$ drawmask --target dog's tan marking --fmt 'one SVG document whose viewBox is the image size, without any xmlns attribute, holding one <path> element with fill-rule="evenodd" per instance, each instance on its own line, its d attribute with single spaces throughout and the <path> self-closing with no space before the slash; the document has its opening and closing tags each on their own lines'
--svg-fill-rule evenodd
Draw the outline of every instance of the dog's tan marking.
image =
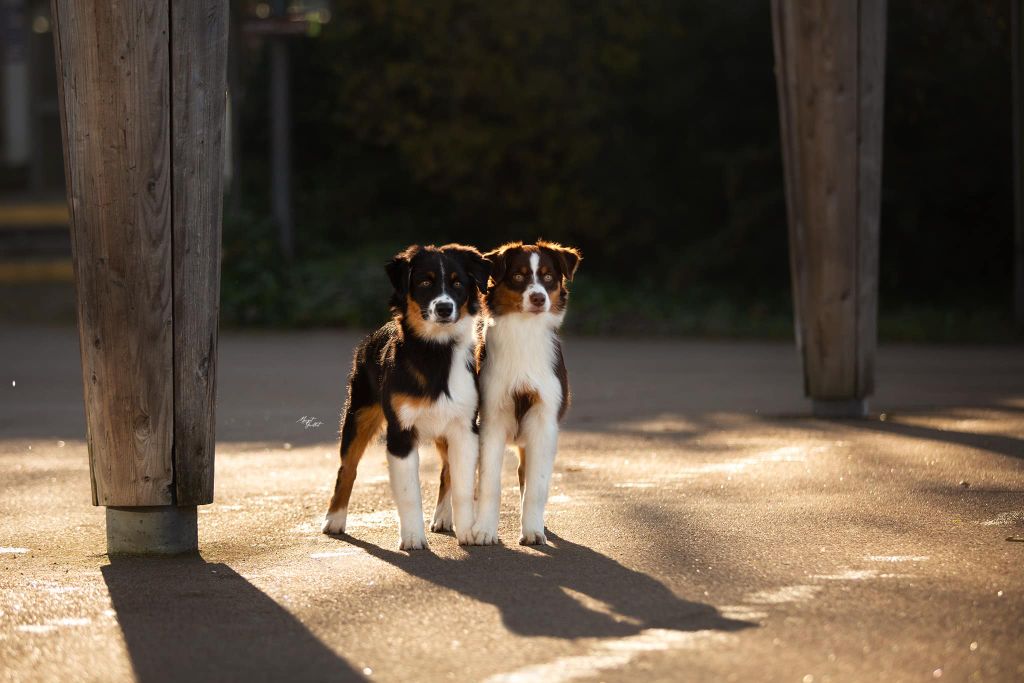
<svg viewBox="0 0 1024 683">
<path fill-rule="evenodd" d="M 513 395 L 515 418 L 517 422 L 521 422 L 523 418 L 533 405 L 540 400 L 537 391 L 532 390 L 518 390 Z"/>
<path fill-rule="evenodd" d="M 400 416 L 403 409 L 422 409 L 428 407 L 432 402 L 428 397 L 420 396 L 416 396 L 402 392 L 392 392 L 390 399 L 392 409 L 396 415 Z"/>
<path fill-rule="evenodd" d="M 436 447 L 442 462 L 442 467 L 437 502 L 438 506 L 443 501 L 451 486 L 451 481 L 449 464 L 448 459 L 448 443 L 446 438 L 440 438 L 435 440 Z"/>
<path fill-rule="evenodd" d="M 348 449 L 341 453 L 341 463 L 339 468 L 334 492 L 327 513 L 333 513 L 343 508 L 347 508 L 356 476 L 358 464 L 369 444 L 381 429 L 384 419 L 383 412 L 378 404 L 359 409 L 354 416 L 356 420 L 356 434 Z"/>
<path fill-rule="evenodd" d="M 525 448 L 521 446 L 517 446 L 518 456 L 518 466 L 517 470 L 519 483 L 520 494 L 522 495 L 524 488 L 526 457 Z"/>
<path fill-rule="evenodd" d="M 494 294 L 491 300 L 492 306 L 492 312 L 496 315 L 500 315 L 518 312 L 522 312 L 522 302 L 523 296 L 522 292 L 514 290 L 501 283 L 495 287 Z"/>
<path fill-rule="evenodd" d="M 513 401 L 517 435 L 521 431 L 522 421 L 526 414 L 540 399 L 539 394 L 534 390 L 521 390 L 516 391 L 512 397 Z"/>
<path fill-rule="evenodd" d="M 419 305 L 411 296 L 407 296 L 405 318 L 409 324 L 410 328 L 421 338 L 429 338 L 429 332 L 426 327 L 426 322 L 423 317 L 421 309 Z"/>
<path fill-rule="evenodd" d="M 565 290 L 560 282 L 555 289 L 547 291 L 548 293 L 550 304 L 549 310 L 553 313 L 561 312 L 564 308 L 564 301 L 563 294 Z"/>
</svg>

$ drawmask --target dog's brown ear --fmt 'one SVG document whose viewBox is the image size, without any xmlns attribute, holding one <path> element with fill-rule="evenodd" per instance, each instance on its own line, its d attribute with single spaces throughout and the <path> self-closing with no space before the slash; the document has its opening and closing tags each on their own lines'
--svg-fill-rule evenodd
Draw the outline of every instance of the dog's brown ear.
<svg viewBox="0 0 1024 683">
<path fill-rule="evenodd" d="M 473 279 L 480 291 L 486 293 L 488 282 L 492 269 L 492 262 L 483 256 L 476 248 L 470 246 L 458 244 L 450 244 L 441 248 L 442 252 L 460 261 L 467 272 Z"/>
<path fill-rule="evenodd" d="M 571 282 L 582 258 L 579 250 L 573 247 L 567 247 L 557 243 L 538 240 L 537 245 L 540 249 L 550 254 L 555 262 L 558 266 L 563 276 Z"/>
<path fill-rule="evenodd" d="M 409 285 L 411 265 L 411 260 L 421 248 L 417 245 L 412 245 L 395 255 L 390 262 L 386 264 L 385 269 L 397 296 L 397 298 L 404 299 L 409 290 Z"/>
</svg>

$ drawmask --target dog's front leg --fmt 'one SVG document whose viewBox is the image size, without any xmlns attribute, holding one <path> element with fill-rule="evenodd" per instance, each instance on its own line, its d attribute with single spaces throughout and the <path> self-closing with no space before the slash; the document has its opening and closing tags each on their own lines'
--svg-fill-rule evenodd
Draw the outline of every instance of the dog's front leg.
<svg viewBox="0 0 1024 683">
<path fill-rule="evenodd" d="M 480 434 L 480 470 L 476 520 L 472 529 L 473 544 L 482 545 L 499 543 L 497 530 L 500 506 L 502 462 L 506 443 L 507 433 L 502 416 L 498 411 L 487 411 L 482 414 Z"/>
<path fill-rule="evenodd" d="M 544 512 L 548 496 L 557 444 L 558 430 L 557 415 L 549 410 L 535 409 L 527 415 L 521 428 L 524 437 L 525 465 L 525 480 L 522 495 L 522 510 L 521 514 L 522 534 L 520 543 L 526 545 L 546 545 L 544 518 Z"/>
<path fill-rule="evenodd" d="M 449 448 L 449 462 L 451 481 L 451 495 L 454 529 L 458 542 L 464 545 L 473 543 L 473 527 L 474 519 L 473 498 L 475 478 L 479 451 L 479 439 L 468 424 L 456 426 L 448 436 Z"/>
<path fill-rule="evenodd" d="M 389 425 L 387 435 L 387 456 L 390 484 L 394 500 L 398 511 L 400 527 L 400 548 L 406 550 L 421 549 L 427 546 L 424 524 L 419 476 L 419 458 L 415 436 L 413 430 L 405 430 L 395 425 Z"/>
</svg>

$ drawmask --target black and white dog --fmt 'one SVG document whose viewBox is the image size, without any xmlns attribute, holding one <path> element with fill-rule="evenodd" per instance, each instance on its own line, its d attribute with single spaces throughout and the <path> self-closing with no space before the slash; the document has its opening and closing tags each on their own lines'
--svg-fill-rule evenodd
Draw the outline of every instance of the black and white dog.
<svg viewBox="0 0 1024 683">
<path fill-rule="evenodd" d="M 453 530 L 460 544 L 472 542 L 474 477 L 478 453 L 478 437 L 475 431 L 478 397 L 473 353 L 476 334 L 476 318 L 490 271 L 490 263 L 473 247 L 451 244 L 440 248 L 412 246 L 395 256 L 386 269 L 394 289 L 391 305 L 394 318 L 363 341 L 356 349 L 348 386 L 348 397 L 341 423 L 341 462 L 333 495 L 322 528 L 324 533 L 344 533 L 347 510 L 359 460 L 371 441 L 385 424 L 390 484 L 399 515 L 401 549 L 419 549 L 426 546 L 420 489 L 418 445 L 433 439 L 443 460 L 441 483 L 432 531 Z"/>
<path fill-rule="evenodd" d="M 519 450 L 519 478 L 522 508 L 520 544 L 546 544 L 544 514 L 557 446 L 558 424 L 569 404 L 569 386 L 558 330 L 564 318 L 568 297 L 567 282 L 571 280 L 581 259 L 578 250 L 539 240 L 536 244 L 510 243 L 484 255 L 492 262 L 492 282 L 486 298 L 490 316 L 477 350 L 480 390 L 480 463 L 477 516 L 471 537 L 476 544 L 496 544 L 500 499 L 500 474 L 506 442 L 515 443 Z"/>
</svg>

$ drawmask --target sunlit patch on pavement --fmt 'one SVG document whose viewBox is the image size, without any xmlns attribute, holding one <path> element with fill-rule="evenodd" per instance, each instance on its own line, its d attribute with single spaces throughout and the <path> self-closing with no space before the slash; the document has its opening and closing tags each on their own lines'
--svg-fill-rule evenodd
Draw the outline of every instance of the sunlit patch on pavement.
<svg viewBox="0 0 1024 683">
<path fill-rule="evenodd" d="M 320 533 L 320 524 L 313 522 L 303 522 L 289 529 L 289 533 L 300 534 L 305 534 Z"/>
<path fill-rule="evenodd" d="M 806 585 L 793 585 L 771 590 L 764 590 L 746 595 L 743 601 L 757 604 L 779 604 L 808 601 L 814 598 L 818 592 L 822 590 L 822 586 Z"/>
<path fill-rule="evenodd" d="M 658 476 L 664 479 L 691 479 L 699 475 L 716 474 L 737 474 L 758 466 L 785 463 L 805 463 L 813 456 L 828 450 L 830 446 L 819 445 L 810 447 L 802 446 L 787 446 L 764 451 L 753 455 L 733 460 L 678 465 L 660 472 Z"/>
<path fill-rule="evenodd" d="M 367 513 L 349 513 L 346 522 L 346 531 L 350 531 L 355 528 L 386 528 L 397 524 L 397 516 L 395 512 L 390 510 L 380 510 Z M 289 529 L 290 533 L 303 535 L 310 534 L 321 535 L 321 520 L 311 520 L 296 525 Z"/>
<path fill-rule="evenodd" d="M 1024 511 L 1001 512 L 993 518 L 980 522 L 981 525 L 990 526 L 1011 526 L 1017 524 L 1024 524 Z"/>
<path fill-rule="evenodd" d="M 747 605 L 732 605 L 719 607 L 719 612 L 724 618 L 743 621 L 759 621 L 768 618 L 768 613 Z"/>
<path fill-rule="evenodd" d="M 63 618 L 59 619 L 51 619 L 43 624 L 25 624 L 18 627 L 19 631 L 27 633 L 43 634 L 59 630 L 63 628 L 87 626 L 91 624 L 91 620 L 87 618 Z"/>
<path fill-rule="evenodd" d="M 326 559 L 359 555 L 363 554 L 360 548 L 354 547 L 350 547 L 339 550 L 314 553 L 309 556 L 313 559 Z"/>
<path fill-rule="evenodd" d="M 83 589 L 80 587 L 72 586 L 49 585 L 51 586 L 44 586 L 39 589 L 51 594 L 61 594 L 81 592 Z"/>
<path fill-rule="evenodd" d="M 226 511 L 239 511 L 243 509 L 243 505 L 225 504 L 215 504 L 208 506 L 203 506 L 198 509 L 200 514 L 208 514 Z"/>
<path fill-rule="evenodd" d="M 653 433 L 685 434 L 698 432 L 701 428 L 697 423 L 677 415 L 660 415 L 649 419 L 613 422 L 606 426 L 615 431 L 635 431 Z"/>
<path fill-rule="evenodd" d="M 833 574 L 819 575 L 815 575 L 810 578 L 821 580 L 840 581 L 859 581 L 878 578 L 909 578 L 913 576 L 909 574 L 883 573 L 879 570 L 875 569 L 849 569 Z"/>
<path fill-rule="evenodd" d="M 586 654 L 561 657 L 550 662 L 529 666 L 510 672 L 495 675 L 485 679 L 485 683 L 531 683 L 538 681 L 557 683 L 594 677 L 601 672 L 625 667 L 640 655 L 671 650 L 696 649 L 713 643 L 718 644 L 735 641 L 736 636 L 718 631 L 706 630 L 688 632 L 663 629 L 646 629 L 635 636 L 600 641 Z"/>
<path fill-rule="evenodd" d="M 358 528 L 384 528 L 392 526 L 397 526 L 398 521 L 396 511 L 392 510 L 379 510 L 374 512 L 364 513 L 349 513 L 346 526 L 347 529 Z"/>
</svg>

